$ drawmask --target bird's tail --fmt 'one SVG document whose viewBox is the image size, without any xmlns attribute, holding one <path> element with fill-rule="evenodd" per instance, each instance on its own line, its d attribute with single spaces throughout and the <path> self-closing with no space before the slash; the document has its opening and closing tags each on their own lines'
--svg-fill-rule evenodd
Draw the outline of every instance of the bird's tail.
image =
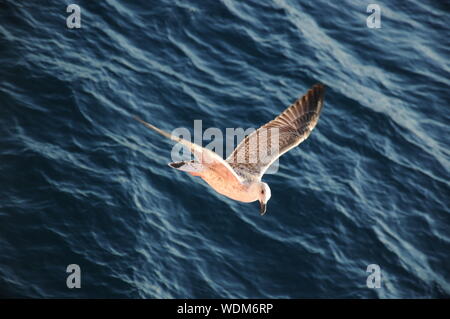
<svg viewBox="0 0 450 319">
<path fill-rule="evenodd" d="M 183 171 L 187 172 L 192 175 L 195 176 L 200 176 L 203 171 L 205 170 L 204 166 L 200 163 L 193 161 L 181 161 L 177 162 L 172 162 L 168 164 L 170 167 Z"/>
</svg>

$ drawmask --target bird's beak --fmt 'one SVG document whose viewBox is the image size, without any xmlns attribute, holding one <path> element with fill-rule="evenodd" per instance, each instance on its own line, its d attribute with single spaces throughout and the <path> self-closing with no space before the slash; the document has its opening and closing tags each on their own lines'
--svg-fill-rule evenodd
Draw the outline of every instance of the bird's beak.
<svg viewBox="0 0 450 319">
<path fill-rule="evenodd" d="M 266 213 L 266 209 L 267 207 L 266 203 L 264 203 L 260 201 L 260 214 L 261 216 L 265 214 Z"/>
</svg>

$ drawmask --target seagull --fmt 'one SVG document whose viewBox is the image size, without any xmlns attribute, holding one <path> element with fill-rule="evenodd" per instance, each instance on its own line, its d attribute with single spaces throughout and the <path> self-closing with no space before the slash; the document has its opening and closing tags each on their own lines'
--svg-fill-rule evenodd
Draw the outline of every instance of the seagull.
<svg viewBox="0 0 450 319">
<path fill-rule="evenodd" d="M 217 192 L 236 201 L 249 202 L 260 201 L 260 215 L 266 214 L 267 203 L 271 197 L 271 191 L 268 184 L 260 180 L 273 162 L 285 153 L 297 146 L 306 139 L 317 124 L 323 106 L 325 89 L 323 84 L 316 84 L 303 96 L 298 99 L 274 119 L 245 137 L 229 156 L 225 160 L 216 153 L 189 141 L 168 133 L 137 117 L 135 119 L 151 129 L 166 137 L 187 147 L 194 156 L 196 160 L 173 162 L 167 164 L 171 167 L 201 178 Z"/>
</svg>

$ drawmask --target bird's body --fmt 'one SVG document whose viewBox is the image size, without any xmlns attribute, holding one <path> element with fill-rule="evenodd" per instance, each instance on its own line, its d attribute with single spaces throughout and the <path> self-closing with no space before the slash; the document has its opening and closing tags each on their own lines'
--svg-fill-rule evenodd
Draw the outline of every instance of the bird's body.
<svg viewBox="0 0 450 319">
<path fill-rule="evenodd" d="M 214 168 L 210 169 L 207 165 L 204 170 L 198 173 L 193 173 L 192 175 L 200 177 L 217 192 L 234 200 L 244 202 L 252 202 L 257 200 L 258 198 L 253 195 L 249 190 L 250 183 L 246 183 L 245 181 L 241 181 L 234 178 L 227 178 L 220 172 L 215 171 Z"/>
<path fill-rule="evenodd" d="M 324 86 L 318 83 L 302 97 L 296 101 L 277 117 L 249 135 L 239 144 L 229 157 L 225 160 L 215 153 L 198 145 L 165 132 L 152 125 L 138 118 L 137 119 L 148 127 L 167 137 L 188 147 L 195 156 L 197 161 L 188 161 L 168 163 L 172 167 L 187 172 L 192 175 L 200 177 L 217 192 L 234 200 L 244 202 L 251 202 L 259 200 L 261 205 L 261 214 L 265 213 L 267 203 L 271 195 L 270 187 L 260 179 L 273 162 L 286 152 L 295 147 L 307 138 L 317 123 L 323 106 Z"/>
</svg>

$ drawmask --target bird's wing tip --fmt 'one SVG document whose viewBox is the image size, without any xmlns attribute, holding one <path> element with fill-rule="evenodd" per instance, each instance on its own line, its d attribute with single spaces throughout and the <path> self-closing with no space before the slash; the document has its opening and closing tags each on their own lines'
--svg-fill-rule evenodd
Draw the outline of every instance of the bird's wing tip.
<svg viewBox="0 0 450 319">
<path fill-rule="evenodd" d="M 143 123 L 144 123 L 146 122 L 139 117 L 140 116 L 135 115 L 131 116 L 137 121 Z"/>
<path fill-rule="evenodd" d="M 321 90 L 321 91 L 325 90 L 325 85 L 319 82 L 319 83 L 314 84 L 312 87 L 313 91 L 315 89 Z"/>
</svg>

